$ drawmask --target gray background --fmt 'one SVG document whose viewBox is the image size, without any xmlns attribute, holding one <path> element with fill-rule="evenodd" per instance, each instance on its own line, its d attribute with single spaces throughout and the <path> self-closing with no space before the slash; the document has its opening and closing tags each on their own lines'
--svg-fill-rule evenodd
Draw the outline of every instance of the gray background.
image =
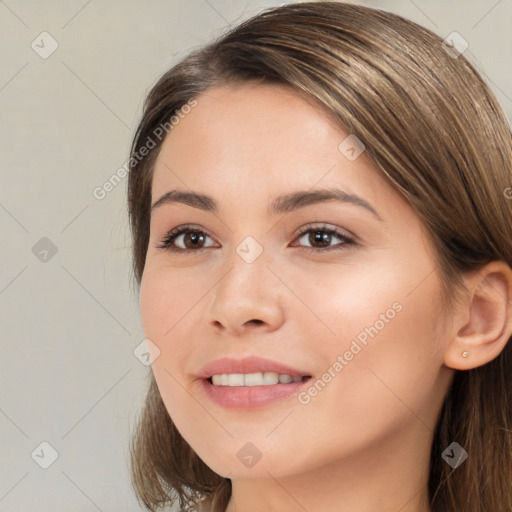
<svg viewBox="0 0 512 512">
<path fill-rule="evenodd" d="M 1 332 L 0 379 L 0 512 L 139 511 L 129 480 L 128 438 L 144 398 L 148 368 L 133 353 L 144 337 L 140 324 L 136 293 L 130 287 L 130 244 L 126 208 L 126 178 L 100 201 L 92 194 L 126 162 L 131 138 L 140 115 L 143 97 L 157 78 L 175 61 L 193 48 L 220 34 L 226 27 L 279 2 L 218 0 L 22 2 L 0 0 L 0 39 L 2 49 L 0 71 L 0 138 L 2 151 L 0 201 L 1 256 L 0 279 L 0 326 Z M 472 1 L 368 0 L 354 3 L 383 8 L 409 17 L 444 37 L 456 30 L 470 43 L 466 54 L 485 75 L 512 120 L 512 75 L 509 64 L 512 47 L 512 0 Z M 45 30 L 58 42 L 58 49 L 45 60 L 30 46 Z M 39 443 L 48 442 L 59 455 L 47 469 L 40 467 L 51 462 L 51 449 Z"/>
</svg>

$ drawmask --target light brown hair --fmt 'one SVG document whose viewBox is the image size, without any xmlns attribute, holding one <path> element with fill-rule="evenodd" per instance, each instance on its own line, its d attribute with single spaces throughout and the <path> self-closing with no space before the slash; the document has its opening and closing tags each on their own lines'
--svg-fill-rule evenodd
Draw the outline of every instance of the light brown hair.
<svg viewBox="0 0 512 512">
<path fill-rule="evenodd" d="M 451 309 L 463 288 L 461 277 L 465 272 L 476 271 L 489 261 L 502 260 L 512 267 L 512 203 L 503 192 L 512 185 L 512 144 L 510 127 L 493 93 L 462 54 L 456 58 L 442 46 L 442 39 L 430 31 L 395 14 L 361 6 L 335 2 L 307 2 L 268 9 L 243 22 L 209 44 L 194 51 L 164 74 L 148 94 L 132 146 L 128 186 L 129 216 L 133 239 L 133 273 L 136 284 L 140 286 L 149 238 L 152 171 L 162 141 L 143 159 L 134 158 L 158 126 L 168 122 L 178 109 L 211 87 L 251 81 L 284 84 L 317 100 L 337 123 L 362 141 L 378 172 L 410 203 L 426 227 L 443 285 L 443 305 Z M 466 371 L 456 371 L 439 416 L 432 444 L 428 490 L 432 512 L 511 512 L 512 506 L 512 346 L 511 339 L 498 357 L 483 366 Z M 150 372 L 146 401 L 130 444 L 133 487 L 139 500 L 148 510 L 155 511 L 177 501 L 182 510 L 206 497 L 210 511 L 223 512 L 231 494 L 231 482 L 208 468 L 179 434 L 163 403 L 154 378 Z M 470 455 L 461 466 L 453 470 L 441 457 L 441 452 L 456 440 Z"/>
</svg>

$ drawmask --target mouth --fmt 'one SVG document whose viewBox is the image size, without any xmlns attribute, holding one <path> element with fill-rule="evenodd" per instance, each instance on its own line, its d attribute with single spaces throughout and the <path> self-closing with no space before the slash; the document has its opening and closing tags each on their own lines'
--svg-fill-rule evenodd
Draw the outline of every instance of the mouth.
<svg viewBox="0 0 512 512">
<path fill-rule="evenodd" d="M 259 372 L 248 374 L 215 374 L 208 378 L 201 379 L 201 388 L 207 400 L 225 409 L 241 412 L 246 411 L 253 411 L 271 406 L 290 405 L 290 400 L 297 396 L 309 383 L 312 378 L 310 375 L 298 376 L 292 376 L 285 374 L 278 374 L 274 372 Z"/>
<path fill-rule="evenodd" d="M 200 382 L 200 387 L 204 395 L 208 400 L 223 408 L 247 411 L 253 409 L 281 403 L 299 393 L 308 383 L 312 378 L 312 374 L 306 370 L 293 367 L 281 362 L 252 355 L 249 355 L 241 359 L 227 357 L 215 360 L 200 370 L 196 376 Z"/>
</svg>

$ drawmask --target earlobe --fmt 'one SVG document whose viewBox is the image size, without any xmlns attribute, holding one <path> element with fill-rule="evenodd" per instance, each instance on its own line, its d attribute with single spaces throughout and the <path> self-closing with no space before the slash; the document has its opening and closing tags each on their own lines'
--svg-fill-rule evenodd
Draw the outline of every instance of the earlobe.
<svg viewBox="0 0 512 512">
<path fill-rule="evenodd" d="M 481 366 L 498 357 L 506 345 L 512 333 L 512 269 L 503 261 L 492 261 L 466 279 L 466 285 L 469 292 L 466 298 L 459 303 L 454 313 L 453 329 L 445 353 L 444 364 L 452 369 L 467 370 Z"/>
</svg>

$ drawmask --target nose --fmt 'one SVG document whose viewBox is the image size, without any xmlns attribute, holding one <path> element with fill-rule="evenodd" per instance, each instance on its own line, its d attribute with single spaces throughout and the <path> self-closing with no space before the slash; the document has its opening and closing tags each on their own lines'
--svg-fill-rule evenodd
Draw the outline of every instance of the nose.
<svg viewBox="0 0 512 512">
<path fill-rule="evenodd" d="M 212 290 L 207 315 L 207 321 L 219 334 L 224 331 L 236 336 L 240 336 L 252 330 L 257 329 L 268 332 L 278 329 L 284 319 L 283 294 L 283 285 L 272 270 L 267 266 L 268 262 L 264 252 L 254 261 L 250 263 L 246 261 L 235 252 L 228 262 L 228 268 L 218 283 Z"/>
</svg>

